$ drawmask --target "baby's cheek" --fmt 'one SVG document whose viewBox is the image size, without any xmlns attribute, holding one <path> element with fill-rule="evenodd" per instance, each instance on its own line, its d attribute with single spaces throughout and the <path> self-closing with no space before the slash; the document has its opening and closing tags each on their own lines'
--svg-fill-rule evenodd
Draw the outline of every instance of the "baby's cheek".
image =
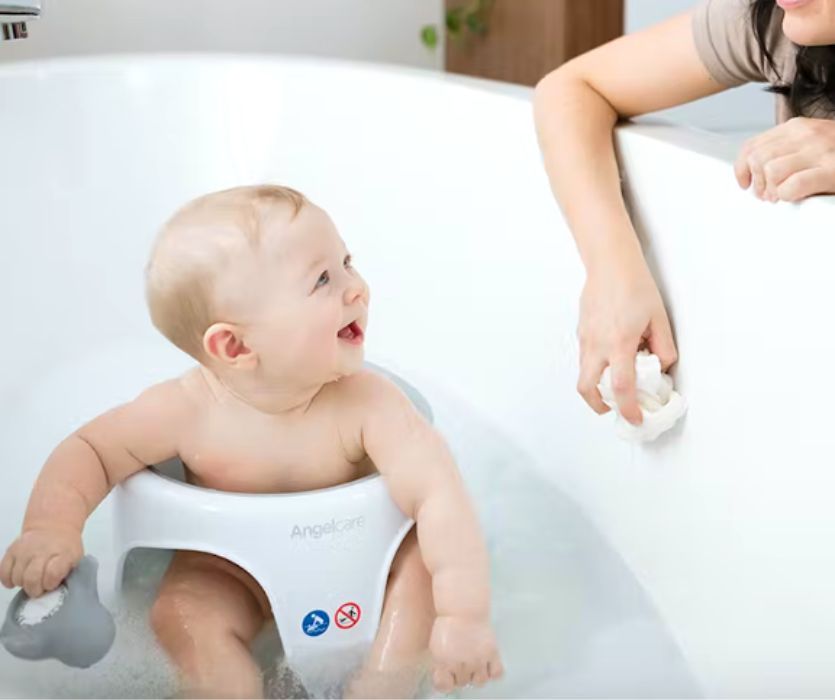
<svg viewBox="0 0 835 700">
<path fill-rule="evenodd" d="M 319 357 L 328 357 L 334 354 L 334 350 L 338 344 L 338 338 L 337 336 L 339 320 L 334 320 L 326 323 L 317 324 L 310 328 L 307 345 L 311 353 Z"/>
</svg>

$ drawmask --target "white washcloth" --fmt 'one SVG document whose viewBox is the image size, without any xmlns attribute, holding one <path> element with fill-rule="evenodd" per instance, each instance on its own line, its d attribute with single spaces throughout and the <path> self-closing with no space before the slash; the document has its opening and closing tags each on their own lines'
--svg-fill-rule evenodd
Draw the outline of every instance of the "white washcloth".
<svg viewBox="0 0 835 700">
<path fill-rule="evenodd" d="M 662 373 L 660 361 L 656 355 L 642 351 L 637 354 L 635 363 L 637 398 L 643 417 L 642 425 L 634 426 L 623 418 L 618 411 L 611 382 L 611 368 L 607 366 L 602 375 L 598 388 L 604 402 L 616 413 L 616 427 L 618 435 L 624 439 L 639 442 L 651 441 L 674 426 L 688 408 L 683 397 L 673 389 L 673 380 L 669 375 Z"/>
</svg>

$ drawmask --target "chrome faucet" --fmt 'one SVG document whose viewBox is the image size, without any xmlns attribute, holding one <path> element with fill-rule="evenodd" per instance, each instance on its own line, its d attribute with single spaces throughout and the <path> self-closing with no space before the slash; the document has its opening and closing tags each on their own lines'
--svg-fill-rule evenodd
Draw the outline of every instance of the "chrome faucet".
<svg viewBox="0 0 835 700">
<path fill-rule="evenodd" d="M 38 18 L 41 13 L 41 0 L 0 0 L 0 41 L 19 39 L 28 37 L 27 22 Z"/>
</svg>

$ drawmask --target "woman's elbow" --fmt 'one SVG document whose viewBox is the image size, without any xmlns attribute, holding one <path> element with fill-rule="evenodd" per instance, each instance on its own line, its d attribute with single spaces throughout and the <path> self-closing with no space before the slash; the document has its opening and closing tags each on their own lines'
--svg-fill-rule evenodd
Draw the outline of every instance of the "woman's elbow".
<svg viewBox="0 0 835 700">
<path fill-rule="evenodd" d="M 533 99 L 533 114 L 537 129 L 540 133 L 549 124 L 553 123 L 566 108 L 572 109 L 574 105 L 582 102 L 590 87 L 584 78 L 576 69 L 571 60 L 541 78 L 535 87 Z"/>
<path fill-rule="evenodd" d="M 541 100 L 554 92 L 558 85 L 582 80 L 576 73 L 572 64 L 574 62 L 570 61 L 545 74 L 537 83 L 534 90 L 535 96 L 535 100 Z"/>
</svg>

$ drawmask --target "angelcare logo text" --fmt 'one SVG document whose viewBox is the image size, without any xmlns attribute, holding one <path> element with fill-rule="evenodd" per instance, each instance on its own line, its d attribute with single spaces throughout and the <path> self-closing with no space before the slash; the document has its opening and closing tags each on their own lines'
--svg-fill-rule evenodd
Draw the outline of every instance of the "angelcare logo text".
<svg viewBox="0 0 835 700">
<path fill-rule="evenodd" d="M 295 524 L 292 528 L 290 536 L 291 540 L 306 540 L 310 539 L 319 540 L 326 537 L 335 538 L 343 536 L 347 534 L 353 534 L 365 527 L 365 519 L 363 515 L 350 518 L 340 519 L 333 518 L 323 523 L 308 525 Z"/>
</svg>

